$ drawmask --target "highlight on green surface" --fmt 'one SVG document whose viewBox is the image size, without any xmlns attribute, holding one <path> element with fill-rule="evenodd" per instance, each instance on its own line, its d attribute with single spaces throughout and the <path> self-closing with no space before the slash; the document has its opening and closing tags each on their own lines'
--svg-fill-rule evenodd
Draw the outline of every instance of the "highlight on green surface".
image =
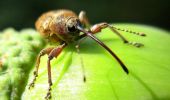
<svg viewBox="0 0 170 100">
<path fill-rule="evenodd" d="M 116 27 L 124 29 L 128 29 L 139 32 L 143 32 L 148 35 L 144 37 L 137 36 L 126 32 L 121 32 L 129 41 L 133 41 L 143 43 L 145 47 L 137 48 L 130 45 L 124 44 L 118 36 L 108 29 L 104 29 L 101 33 L 95 35 L 113 50 L 129 69 L 129 74 L 127 75 L 121 68 L 117 61 L 104 49 L 100 46 L 94 41 L 89 38 L 87 38 L 81 42 L 80 47 L 80 54 L 77 54 L 74 44 L 67 46 L 59 56 L 58 58 L 53 59 L 51 65 L 52 69 L 52 79 L 53 83 L 52 88 L 52 100 L 126 100 L 170 100 L 170 83 L 169 85 L 170 79 L 170 46 L 169 48 L 170 41 L 170 37 L 169 32 L 161 29 L 149 26 L 133 24 L 115 24 Z M 22 86 L 25 90 L 22 92 L 22 96 L 17 97 L 23 100 L 43 100 L 46 94 L 48 87 L 48 83 L 47 70 L 46 66 L 48 56 L 44 56 L 41 60 L 39 74 L 35 83 L 34 88 L 28 89 L 28 85 L 32 80 L 33 76 L 32 73 L 36 67 L 31 63 L 27 70 L 31 73 L 25 73 L 29 76 L 27 81 L 27 77 L 22 79 L 24 80 L 13 79 L 13 81 L 19 84 L 22 81 L 28 82 L 27 83 L 27 86 L 20 84 L 20 87 L 15 87 L 19 90 Z M 0 74 L 0 80 L 3 80 L 3 82 L 0 81 L 0 90 L 7 91 L 12 94 L 12 90 L 8 88 L 3 88 L 9 84 L 11 86 L 15 86 L 15 84 L 11 84 L 11 78 L 6 79 L 5 74 Z M 80 59 L 80 55 L 82 57 L 84 66 L 85 68 L 86 82 L 83 81 L 83 75 L 82 64 Z M 20 64 L 14 61 L 12 64 L 16 66 Z M 11 98 L 10 95 L 6 95 L 6 99 Z M 11 74 L 14 75 L 19 72 L 16 71 Z M 22 67 L 18 67 L 18 69 L 25 69 Z M 1 33 L 0 38 L 3 38 Z M 32 42 L 37 40 L 38 39 L 32 40 Z M 0 57 L 2 54 L 0 50 Z M 0 93 L 0 99 L 2 94 Z M 0 73 L 3 72 L 1 69 Z M 0 44 L 9 47 L 3 44 Z M 38 48 L 42 48 L 42 46 Z M 8 69 L 9 67 L 5 67 Z"/>
</svg>

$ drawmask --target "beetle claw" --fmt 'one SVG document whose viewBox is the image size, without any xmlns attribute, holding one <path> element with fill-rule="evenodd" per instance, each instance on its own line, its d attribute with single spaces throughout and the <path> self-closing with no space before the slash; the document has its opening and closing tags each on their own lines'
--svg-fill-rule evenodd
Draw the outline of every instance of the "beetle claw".
<svg viewBox="0 0 170 100">
<path fill-rule="evenodd" d="M 51 92 L 49 91 L 48 90 L 46 97 L 45 98 L 46 100 L 50 100 L 51 96 Z"/>
<path fill-rule="evenodd" d="M 34 87 L 34 83 L 30 83 L 28 89 L 32 89 L 30 88 Z"/>
</svg>

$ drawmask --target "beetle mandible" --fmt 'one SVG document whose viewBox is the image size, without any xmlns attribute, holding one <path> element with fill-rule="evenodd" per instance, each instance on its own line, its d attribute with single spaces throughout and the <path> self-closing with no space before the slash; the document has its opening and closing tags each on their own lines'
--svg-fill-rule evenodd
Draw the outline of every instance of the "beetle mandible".
<svg viewBox="0 0 170 100">
<path fill-rule="evenodd" d="M 98 33 L 103 29 L 109 27 L 113 33 L 115 33 L 122 39 L 124 43 L 130 44 L 134 46 L 139 47 L 143 46 L 143 44 L 135 42 L 130 42 L 117 31 L 123 31 L 135 34 L 141 36 L 147 36 L 143 33 L 135 32 L 128 30 L 117 28 L 105 22 L 100 23 L 90 27 L 90 26 L 87 16 L 86 18 L 86 13 L 83 11 L 82 10 L 78 16 L 72 11 L 63 9 L 61 10 L 50 11 L 41 15 L 38 19 L 35 24 L 37 31 L 45 38 L 53 42 L 56 42 L 60 44 L 56 47 L 46 48 L 40 51 L 40 52 L 37 58 L 36 65 L 36 69 L 34 72 L 34 78 L 30 85 L 29 84 L 29 88 L 34 86 L 35 81 L 37 76 L 38 76 L 38 71 L 40 62 L 40 58 L 44 55 L 47 54 L 48 56 L 47 66 L 48 70 L 48 82 L 49 86 L 47 94 L 45 98 L 47 99 L 51 98 L 51 88 L 52 84 L 51 73 L 51 66 L 50 62 L 53 58 L 58 56 L 60 54 L 64 47 L 65 47 L 71 43 L 74 42 L 78 41 L 85 37 L 89 37 L 95 41 L 101 46 L 105 48 L 118 62 L 127 75 L 129 72 L 127 68 L 123 62 L 119 59 L 113 51 L 97 38 L 93 35 L 97 33 Z M 80 46 L 76 46 L 77 50 L 78 48 Z M 85 34 L 80 34 L 80 32 L 84 33 Z"/>
</svg>

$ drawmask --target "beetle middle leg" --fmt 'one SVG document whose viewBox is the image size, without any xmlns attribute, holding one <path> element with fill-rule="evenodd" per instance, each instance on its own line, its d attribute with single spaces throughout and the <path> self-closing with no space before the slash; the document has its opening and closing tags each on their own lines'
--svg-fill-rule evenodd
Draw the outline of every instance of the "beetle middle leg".
<svg viewBox="0 0 170 100">
<path fill-rule="evenodd" d="M 85 68 L 83 61 L 83 59 L 81 55 L 80 54 L 80 43 L 86 38 L 82 38 L 84 39 L 79 40 L 75 47 L 78 55 L 79 55 L 81 63 L 81 65 L 83 73 L 83 81 L 86 82 Z"/>
<path fill-rule="evenodd" d="M 98 33 L 99 32 L 103 29 L 109 27 L 112 31 L 113 32 L 117 34 L 123 41 L 125 43 L 138 47 L 145 46 L 143 44 L 135 42 L 131 42 L 129 41 L 116 30 L 121 30 L 114 27 L 112 25 L 108 25 L 110 24 L 103 22 L 105 23 L 100 23 L 95 25 L 91 27 L 90 32 L 94 34 Z M 144 33 L 140 33 L 129 31 L 129 33 L 133 33 L 137 35 L 144 36 L 146 35 Z M 122 29 L 121 31 L 123 31 Z"/>
</svg>

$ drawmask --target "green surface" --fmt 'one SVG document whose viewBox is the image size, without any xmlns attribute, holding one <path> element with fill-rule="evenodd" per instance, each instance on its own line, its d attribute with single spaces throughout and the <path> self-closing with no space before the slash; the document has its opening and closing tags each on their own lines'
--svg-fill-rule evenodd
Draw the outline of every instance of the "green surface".
<svg viewBox="0 0 170 100">
<path fill-rule="evenodd" d="M 52 78 L 53 82 L 52 91 L 52 99 L 55 100 L 158 100 L 169 100 L 170 98 L 170 62 L 170 37 L 169 32 L 153 27 L 141 25 L 125 24 L 116 24 L 117 27 L 129 29 L 135 31 L 147 33 L 147 37 L 142 37 L 130 34 L 131 33 L 120 32 L 131 41 L 135 41 L 143 43 L 145 46 L 141 48 L 137 48 L 123 43 L 117 36 L 108 29 L 103 30 L 100 34 L 97 34 L 97 37 L 113 50 L 126 65 L 130 72 L 128 75 L 122 70 L 120 66 L 114 58 L 105 50 L 92 40 L 88 38 L 83 41 L 80 46 L 80 55 L 77 54 L 75 49 L 73 45 L 67 46 L 57 59 L 52 60 Z M 40 68 L 39 75 L 35 84 L 35 87 L 30 90 L 26 89 L 22 97 L 23 100 L 42 100 L 46 95 L 47 89 L 48 87 L 46 63 L 47 61 L 47 56 L 43 56 Z M 82 65 L 80 58 L 81 55 L 85 68 L 85 73 L 87 80 L 85 83 L 83 82 Z M 33 78 L 32 72 L 28 82 L 29 84 Z"/>
<path fill-rule="evenodd" d="M 170 56 L 170 37 L 169 32 L 153 27 L 141 25 L 127 24 L 116 24 L 117 27 L 129 29 L 135 31 L 147 33 L 147 37 L 141 37 L 128 33 L 124 32 L 120 32 L 131 41 L 141 42 L 146 46 L 138 48 L 125 44 L 113 33 L 109 29 L 105 29 L 101 32 L 102 33 L 95 35 L 114 51 L 125 64 L 128 68 L 130 72 L 128 75 L 122 70 L 120 66 L 117 62 L 106 50 L 101 47 L 94 41 L 88 38 L 83 41 L 80 46 L 80 54 L 77 54 L 74 44 L 67 46 L 57 59 L 52 59 L 52 78 L 53 82 L 52 91 L 52 100 L 170 100 L 170 60 L 169 62 Z M 47 56 L 42 57 L 40 66 L 39 75 L 35 84 L 35 87 L 28 91 L 28 86 L 26 86 L 26 82 L 28 84 L 32 81 L 33 77 L 32 73 L 35 67 L 35 58 L 39 51 L 44 45 L 43 39 L 39 35 L 38 33 L 31 29 L 27 29 L 20 32 L 18 32 L 12 29 L 8 29 L 0 33 L 0 100 L 20 100 L 18 99 L 27 100 L 43 100 L 46 94 L 48 88 L 47 67 L 46 69 Z M 82 57 L 84 66 L 85 68 L 86 82 L 83 81 L 83 74 L 82 65 L 80 57 Z M 27 82 L 28 76 L 29 78 Z"/>
<path fill-rule="evenodd" d="M 11 28 L 9 28 L 1 32 L 3 34 L 0 34 L 0 100 L 19 100 L 25 88 L 27 81 L 29 72 L 32 67 L 34 63 L 34 61 L 41 47 L 42 48 L 43 47 L 45 43 L 38 33 L 34 30 L 32 29 L 26 29 L 19 32 Z"/>
</svg>

